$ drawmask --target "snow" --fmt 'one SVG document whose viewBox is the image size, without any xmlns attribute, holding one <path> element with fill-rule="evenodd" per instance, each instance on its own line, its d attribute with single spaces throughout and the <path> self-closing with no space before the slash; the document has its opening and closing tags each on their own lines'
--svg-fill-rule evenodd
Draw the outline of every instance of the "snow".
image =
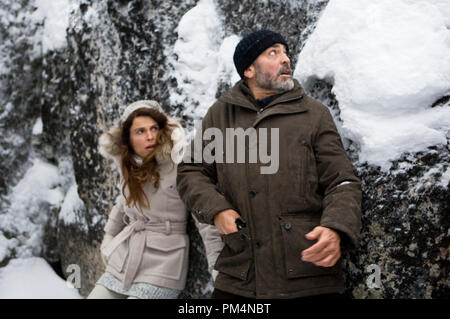
<svg viewBox="0 0 450 319">
<path fill-rule="evenodd" d="M 3 120 L 3 118 L 7 118 L 6 117 L 9 113 L 12 109 L 13 111 L 13 104 L 10 102 L 9 102 L 4 106 L 4 110 L 0 115 L 0 120 Z M 0 69 L 0 75 L 1 73 L 1 67 Z"/>
<path fill-rule="evenodd" d="M 38 135 L 42 134 L 43 130 L 43 124 L 42 119 L 40 116 L 36 121 L 32 129 L 32 134 L 34 135 Z"/>
<path fill-rule="evenodd" d="M 19 242 L 16 238 L 11 238 L 9 239 L 4 236 L 2 232 L 0 232 L 0 261 L 2 261 L 9 256 L 10 256 L 12 250 L 16 248 L 17 247 Z"/>
<path fill-rule="evenodd" d="M 231 84 L 239 80 L 239 75 L 235 70 L 232 58 L 235 47 L 239 40 L 238 36 L 234 35 L 225 38 L 217 11 L 212 0 L 200 0 L 195 7 L 190 10 L 182 17 L 177 28 L 178 38 L 170 55 L 169 62 L 173 69 L 172 74 L 177 80 L 178 89 L 171 92 L 170 101 L 173 105 L 180 104 L 185 106 L 184 114 L 191 116 L 195 120 L 201 119 L 205 114 L 207 110 L 215 101 L 215 96 L 219 80 Z"/>
<path fill-rule="evenodd" d="M 450 167 L 447 167 L 445 171 L 441 177 L 441 179 L 439 183 L 440 186 L 447 188 L 449 187 L 450 179 Z"/>
<path fill-rule="evenodd" d="M 35 0 L 36 11 L 32 15 L 33 20 L 38 23 L 43 21 L 44 25 L 40 35 L 37 39 L 42 45 L 42 54 L 44 54 L 51 50 L 57 50 L 67 46 L 66 36 L 66 32 L 69 22 L 69 14 L 72 8 L 72 0 Z"/>
<path fill-rule="evenodd" d="M 425 187 L 425 189 L 433 187 L 435 184 L 444 188 L 447 188 L 450 180 L 450 168 L 448 167 L 448 163 L 438 163 L 431 167 L 419 178 L 415 176 L 410 179 L 415 180 L 414 185 L 410 190 L 412 192 L 421 192 Z M 401 168 L 395 173 L 406 173 Z"/>
<path fill-rule="evenodd" d="M 0 269 L 0 299 L 82 299 L 76 288 L 70 288 L 69 284 L 57 275 L 44 259 L 35 257 L 19 259 L 11 260 L 8 265 Z"/>
<path fill-rule="evenodd" d="M 42 255 L 44 228 L 49 219 L 48 212 L 53 208 L 62 207 L 58 217 L 66 223 L 72 222 L 73 211 L 82 207 L 83 203 L 78 197 L 76 184 L 74 182 L 72 162 L 65 158 L 61 158 L 58 167 L 35 157 L 31 166 L 17 185 L 13 187 L 6 199 L 10 204 L 6 212 L 0 215 L 0 262 L 13 256 L 6 267 L 0 268 L 0 298 L 80 298 L 77 290 L 67 286 L 64 280 L 60 278 L 42 258 L 34 257 Z M 5 232 L 9 233 L 8 238 L 4 236 Z"/>
<path fill-rule="evenodd" d="M 333 91 L 339 103 L 341 114 L 343 135 L 357 143 L 361 149 L 359 156 L 360 161 L 379 166 L 383 169 L 388 170 L 392 160 L 397 159 L 403 152 L 414 152 L 424 150 L 429 146 L 447 143 L 446 133 L 450 130 L 450 107 L 430 107 L 439 98 L 450 93 L 450 2 L 446 0 L 423 1 L 419 0 L 378 1 L 362 0 L 331 0 L 327 6 L 299 56 L 294 75 L 306 88 L 315 78 L 325 79 L 334 84 Z"/>
<path fill-rule="evenodd" d="M 84 230 L 87 234 L 88 230 L 88 224 L 86 218 L 81 222 L 78 221 L 78 216 L 76 212 L 84 209 L 84 202 L 78 197 L 77 186 L 75 182 L 70 188 L 66 195 L 58 217 L 59 220 L 63 221 L 63 223 L 67 225 L 72 224 L 78 224 L 80 230 Z"/>
<path fill-rule="evenodd" d="M 64 197 L 60 187 L 61 180 L 58 173 L 58 168 L 35 157 L 31 166 L 17 185 L 12 188 L 7 200 L 10 204 L 6 212 L 0 215 L 0 229 L 15 235 L 17 242 L 11 242 L 4 239 L 0 239 L 0 251 L 6 252 L 13 248 L 17 257 L 30 257 L 35 255 L 39 255 L 42 249 L 42 239 L 45 225 L 48 220 L 48 215 L 41 212 L 47 211 L 53 207 L 60 205 Z"/>
<path fill-rule="evenodd" d="M 7 1 L 3 1 L 0 7 L 0 25 L 2 25 L 2 38 L 0 42 L 0 75 L 7 74 L 14 70 L 14 64 L 18 63 L 14 57 L 16 55 L 20 56 L 20 60 L 25 58 L 25 60 L 38 58 L 51 50 L 59 50 L 67 46 L 66 32 L 69 22 L 70 11 L 74 9 L 76 4 L 74 0 L 36 0 L 21 2 L 11 0 Z"/>
</svg>

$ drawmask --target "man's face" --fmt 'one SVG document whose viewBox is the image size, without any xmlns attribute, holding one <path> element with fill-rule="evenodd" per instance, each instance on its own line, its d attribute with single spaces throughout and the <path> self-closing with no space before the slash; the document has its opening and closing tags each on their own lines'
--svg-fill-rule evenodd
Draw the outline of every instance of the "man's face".
<svg viewBox="0 0 450 319">
<path fill-rule="evenodd" d="M 282 44 L 275 44 L 260 54 L 253 64 L 254 68 L 254 79 L 257 86 L 263 89 L 279 92 L 289 91 L 295 86 L 292 77 L 292 71 L 290 65 L 290 60 L 287 54 L 285 46 Z"/>
</svg>

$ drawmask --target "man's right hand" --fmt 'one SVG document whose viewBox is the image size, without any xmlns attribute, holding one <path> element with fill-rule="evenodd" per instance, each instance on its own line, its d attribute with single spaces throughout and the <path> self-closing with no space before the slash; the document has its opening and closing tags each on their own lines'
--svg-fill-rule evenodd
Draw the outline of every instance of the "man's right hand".
<svg viewBox="0 0 450 319">
<path fill-rule="evenodd" d="M 215 216 L 214 219 L 214 223 L 218 230 L 220 234 L 224 235 L 236 232 L 238 231 L 236 223 L 236 219 L 241 217 L 240 216 L 236 211 L 231 209 L 227 209 L 227 210 L 222 211 Z"/>
</svg>

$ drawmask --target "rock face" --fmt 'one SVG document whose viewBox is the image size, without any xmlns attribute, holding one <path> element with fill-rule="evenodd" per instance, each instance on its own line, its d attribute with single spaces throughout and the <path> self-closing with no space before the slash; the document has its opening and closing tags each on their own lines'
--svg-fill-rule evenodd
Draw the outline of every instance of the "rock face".
<svg viewBox="0 0 450 319">
<path fill-rule="evenodd" d="M 372 167 L 362 166 L 358 168 L 363 184 L 363 223 L 361 247 L 347 258 L 349 291 L 356 298 L 441 298 L 449 296 L 449 233 L 450 225 L 448 215 L 450 208 L 448 185 L 440 184 L 442 175 L 448 167 L 450 156 L 449 147 L 442 147 L 415 154 L 406 154 L 394 164 L 388 174 Z M 372 282 L 373 274 L 370 265 L 379 266 L 380 280 L 378 284 Z M 373 289 L 368 289 L 363 277 L 368 279 Z"/>
<path fill-rule="evenodd" d="M 1 159 L 0 168 L 2 175 L 0 182 L 0 195 L 7 195 L 9 185 L 17 183 L 21 175 L 19 171 L 11 168 L 22 167 L 26 166 L 28 154 L 31 148 L 30 144 L 32 129 L 36 119 L 39 115 L 39 98 L 40 88 L 35 85 L 41 81 L 42 61 L 36 61 L 32 60 L 34 42 L 31 40 L 39 27 L 24 27 L 29 21 L 19 18 L 22 11 L 24 16 L 32 11 L 32 7 L 25 2 L 22 6 L 12 2 L 0 4 L 0 15 L 5 16 L 11 16 L 0 24 L 1 51 L 0 78 L 1 83 L 0 90 L 1 111 L 0 116 L 0 133 L 1 137 L 0 152 Z"/>
<path fill-rule="evenodd" d="M 10 192 L 30 166 L 33 158 L 38 157 L 57 166 L 62 177 L 60 187 L 66 198 L 63 204 L 47 206 L 42 250 L 33 253 L 47 259 L 61 275 L 67 277 L 70 264 L 79 264 L 81 271 L 81 294 L 86 297 L 103 270 L 99 249 L 107 216 L 119 191 L 117 187 L 118 175 L 111 163 L 101 157 L 97 148 L 98 137 L 106 127 L 110 127 L 125 105 L 139 99 L 158 99 L 166 111 L 177 114 L 181 105 L 171 105 L 169 95 L 179 84 L 170 74 L 167 62 L 178 36 L 175 31 L 182 16 L 196 5 L 199 1 L 117 1 L 83 0 L 72 10 L 67 31 L 67 48 L 36 56 L 30 40 L 40 25 L 27 26 L 19 19 L 9 20 L 22 35 L 16 44 L 3 44 L 2 58 L 10 62 L 8 71 L 0 73 L 0 166 L 2 173 L 0 180 L 1 211 L 3 216 L 10 214 Z M 449 237 L 449 199 L 445 176 L 450 158 L 448 145 L 415 154 L 406 154 L 394 164 L 389 172 L 382 172 L 378 168 L 358 163 L 358 147 L 346 139 L 345 145 L 363 183 L 363 222 L 361 246 L 343 255 L 349 296 L 356 298 L 435 298 L 448 296 Z M 280 31 L 288 39 L 293 64 L 328 0 L 299 2 L 286 0 L 230 1 L 216 0 L 215 4 L 226 36 L 233 34 L 242 35 L 254 29 L 267 28 Z M 180 298 L 207 298 L 212 289 L 201 239 L 191 219 L 188 229 L 191 242 L 188 283 Z M 308 89 L 310 94 L 331 108 L 339 129 L 339 104 L 330 92 L 333 85 L 318 81 Z M 19 16 L 19 12 L 33 12 L 32 2 L 27 1 L 15 2 L 0 4 L 0 13 Z M 0 222 L 1 240 L 18 237 L 20 230 L 8 228 Z M 0 255 L 0 267 L 19 254 L 20 242 L 4 256 Z M 5 39 L 16 37 L 9 28 L 0 25 L 0 36 Z M 70 206 L 69 189 L 73 189 L 78 204 Z M 32 134 L 39 118 L 42 122 L 42 133 Z M 229 82 L 218 86 L 218 94 L 229 87 Z M 443 99 L 436 107 L 449 107 L 448 100 Z"/>
<path fill-rule="evenodd" d="M 347 286 L 346 295 L 353 298 L 443 298 L 449 296 L 449 262 L 450 222 L 448 215 L 450 210 L 449 183 L 449 166 L 450 154 L 449 145 L 430 148 L 426 151 L 412 154 L 405 154 L 393 164 L 389 172 L 384 172 L 378 167 L 358 163 L 358 147 L 351 140 L 343 140 L 347 153 L 355 165 L 362 184 L 363 195 L 361 241 L 359 248 L 344 252 L 343 263 Z M 315 80 L 307 89 L 308 93 L 329 107 L 338 128 L 342 126 L 338 102 L 331 92 L 332 85 L 322 80 Z M 435 104 L 448 108 L 450 105 L 445 98 Z"/>
</svg>

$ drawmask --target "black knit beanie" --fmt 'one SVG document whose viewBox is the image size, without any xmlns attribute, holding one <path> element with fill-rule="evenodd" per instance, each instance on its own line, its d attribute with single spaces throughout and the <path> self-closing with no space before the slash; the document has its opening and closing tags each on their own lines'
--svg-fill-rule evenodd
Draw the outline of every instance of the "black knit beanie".
<svg viewBox="0 0 450 319">
<path fill-rule="evenodd" d="M 234 54 L 233 58 L 235 66 L 241 78 L 244 78 L 244 72 L 254 61 L 261 53 L 274 44 L 279 43 L 284 44 L 288 51 L 288 46 L 284 38 L 279 34 L 275 32 L 268 30 L 260 30 L 247 35 L 237 44 Z"/>
</svg>

